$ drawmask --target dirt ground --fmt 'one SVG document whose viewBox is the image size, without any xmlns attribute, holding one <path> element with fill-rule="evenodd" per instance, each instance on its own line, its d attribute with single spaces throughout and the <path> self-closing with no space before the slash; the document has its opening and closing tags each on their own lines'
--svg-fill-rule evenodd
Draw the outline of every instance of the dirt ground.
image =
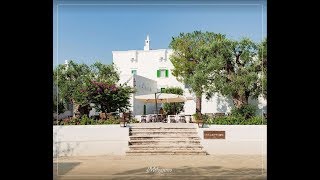
<svg viewBox="0 0 320 180">
<path fill-rule="evenodd" d="M 185 180 L 192 179 L 228 179 L 237 180 L 266 179 L 266 156 L 256 155 L 209 155 L 205 156 L 199 155 L 190 156 L 182 155 L 135 156 L 123 156 L 111 155 L 109 156 L 65 157 L 53 158 L 53 171 L 54 179 L 84 179 L 88 180 L 95 179 L 133 180 L 148 179 L 181 179 Z"/>
</svg>

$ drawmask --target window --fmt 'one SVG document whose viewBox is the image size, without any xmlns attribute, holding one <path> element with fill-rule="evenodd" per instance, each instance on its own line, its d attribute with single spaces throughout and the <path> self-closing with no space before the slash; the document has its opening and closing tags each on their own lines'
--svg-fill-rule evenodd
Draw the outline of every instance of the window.
<svg viewBox="0 0 320 180">
<path fill-rule="evenodd" d="M 131 70 L 131 74 L 135 74 L 136 75 L 137 74 L 137 70 Z"/>
<path fill-rule="evenodd" d="M 157 70 L 157 75 L 158 79 L 160 77 L 168 77 L 168 70 L 166 69 L 161 69 Z"/>
</svg>

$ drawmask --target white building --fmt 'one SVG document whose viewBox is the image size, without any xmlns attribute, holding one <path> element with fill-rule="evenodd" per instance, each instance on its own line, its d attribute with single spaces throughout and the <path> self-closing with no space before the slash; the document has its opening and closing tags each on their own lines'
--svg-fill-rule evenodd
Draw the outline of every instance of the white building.
<svg viewBox="0 0 320 180">
<path fill-rule="evenodd" d="M 134 98 L 135 95 L 149 94 L 161 91 L 162 88 L 175 87 L 181 87 L 184 91 L 184 95 L 195 97 L 193 94 L 190 94 L 188 89 L 180 82 L 178 82 L 171 72 L 174 67 L 170 60 L 170 55 L 174 52 L 170 49 L 158 49 L 154 50 L 150 48 L 150 41 L 149 36 L 147 36 L 143 50 L 113 51 L 112 50 L 113 58 L 113 62 L 118 69 L 120 76 L 120 83 L 128 82 L 128 85 L 136 87 L 137 92 L 131 97 L 131 111 L 136 115 L 140 115 L 144 113 L 144 107 L 147 114 L 155 112 L 155 104 L 144 104 Z M 232 101 L 223 97 L 216 95 L 207 101 L 203 95 L 202 100 L 202 113 L 229 112 L 232 106 Z M 181 113 L 193 115 L 196 109 L 196 104 L 195 99 L 185 102 L 184 111 Z M 258 103 L 259 109 L 266 109 L 266 101 L 261 98 Z"/>
</svg>

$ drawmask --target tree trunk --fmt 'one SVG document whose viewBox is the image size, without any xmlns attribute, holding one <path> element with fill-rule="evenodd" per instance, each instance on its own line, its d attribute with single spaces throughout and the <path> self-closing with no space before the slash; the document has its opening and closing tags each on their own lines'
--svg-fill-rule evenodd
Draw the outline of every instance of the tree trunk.
<svg viewBox="0 0 320 180">
<path fill-rule="evenodd" d="M 237 95 L 233 95 L 233 102 L 236 108 L 238 109 L 244 106 L 244 105 L 248 105 L 248 99 L 249 99 L 247 95 L 243 95 L 235 94 Z"/>
<path fill-rule="evenodd" d="M 79 104 L 75 103 L 72 99 L 72 109 L 74 119 L 76 116 L 76 114 L 78 110 Z"/>
<path fill-rule="evenodd" d="M 106 107 L 103 105 L 101 105 L 101 113 L 106 113 Z"/>
<path fill-rule="evenodd" d="M 201 115 L 201 104 L 202 96 L 197 96 L 196 99 L 196 113 L 197 115 Z"/>
</svg>

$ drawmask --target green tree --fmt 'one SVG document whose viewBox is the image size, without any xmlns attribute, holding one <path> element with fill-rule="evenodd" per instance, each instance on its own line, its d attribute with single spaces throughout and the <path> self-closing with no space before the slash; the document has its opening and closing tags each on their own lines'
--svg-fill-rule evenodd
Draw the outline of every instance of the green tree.
<svg viewBox="0 0 320 180">
<path fill-rule="evenodd" d="M 87 85 L 88 81 L 92 76 L 91 71 L 89 66 L 85 64 L 78 64 L 72 61 L 71 61 L 67 64 L 61 64 L 57 66 L 54 70 L 53 75 L 53 80 L 56 85 L 57 85 L 58 93 L 58 98 L 65 102 L 75 104 L 73 105 L 78 106 L 78 107 L 74 109 L 79 111 L 81 115 L 86 114 L 88 114 L 90 110 L 90 103 L 88 99 L 86 98 L 85 94 L 80 93 L 80 90 L 84 88 Z"/>
<path fill-rule="evenodd" d="M 173 53 L 170 58 L 174 68 L 171 73 L 176 77 L 178 81 L 182 82 L 190 87 L 191 92 L 195 93 L 196 97 L 196 113 L 199 114 L 201 113 L 201 101 L 202 95 L 205 91 L 204 87 L 207 83 L 207 80 L 202 69 L 202 62 L 206 61 L 207 55 L 203 54 L 204 51 L 200 49 L 204 47 L 209 47 L 216 37 L 222 35 L 209 32 L 204 33 L 200 31 L 195 31 L 191 33 L 180 33 L 178 37 L 173 37 L 169 47 L 173 49 Z"/>
<path fill-rule="evenodd" d="M 59 98 L 61 99 L 57 99 L 58 95 L 58 92 L 55 84 L 53 82 L 53 88 L 54 86 L 53 91 L 53 112 L 58 114 L 62 113 L 67 109 L 66 106 L 65 101 L 64 103 L 63 99 Z"/>
<path fill-rule="evenodd" d="M 262 72 L 262 78 L 261 76 L 262 86 L 263 95 L 266 99 L 267 97 L 267 39 L 265 38 L 259 45 L 258 53 L 259 57 L 260 64 L 261 62 L 262 64 L 257 68 L 263 68 L 261 69 L 257 69 Z"/>
<path fill-rule="evenodd" d="M 98 82 L 102 82 L 106 83 L 113 84 L 119 81 L 119 75 L 115 66 L 113 65 L 115 64 L 107 65 L 103 64 L 99 62 L 95 62 L 91 67 L 91 73 L 94 75 L 92 79 L 93 80 Z"/>
<path fill-rule="evenodd" d="M 239 41 L 233 41 L 226 39 L 224 35 L 222 38 L 212 42 L 212 44 L 208 47 L 199 48 L 207 55 L 206 61 L 202 63 L 202 67 L 208 82 L 205 86 L 207 98 L 211 97 L 213 93 L 218 93 L 224 96 L 231 97 L 236 108 L 241 108 L 244 106 L 248 105 L 249 97 L 256 99 L 259 95 L 263 94 L 262 87 L 263 80 L 262 79 L 263 75 L 262 68 L 263 64 L 258 55 L 258 45 L 247 38 L 244 38 Z"/>
<path fill-rule="evenodd" d="M 183 110 L 184 104 L 183 102 L 179 103 L 165 103 L 163 104 L 163 108 L 167 115 L 168 114 L 172 114 L 179 113 Z M 179 87 L 170 87 L 165 89 L 161 92 L 165 93 L 169 93 L 174 94 L 183 95 L 183 89 L 182 89 Z"/>
<path fill-rule="evenodd" d="M 72 61 L 70 61 L 67 65 L 65 64 L 58 65 L 54 70 L 54 83 L 58 85 L 59 98 L 63 99 L 66 102 L 70 102 L 76 105 L 80 115 L 88 115 L 91 109 L 90 104 L 94 103 L 99 110 L 106 112 L 115 111 L 116 108 L 121 110 L 126 109 L 129 105 L 129 99 L 132 89 L 124 85 L 117 88 L 115 84 L 119 81 L 119 75 L 116 70 L 113 64 L 109 65 L 105 65 L 99 62 L 92 64 L 94 65 L 89 66 L 85 64 L 78 64 Z M 115 89 L 110 89 L 111 86 Z"/>
<path fill-rule="evenodd" d="M 117 86 L 116 84 L 111 84 L 104 82 L 102 82 L 92 81 L 89 86 L 85 89 L 81 90 L 82 93 L 86 94 L 87 98 L 90 99 L 91 102 L 95 104 L 95 108 L 99 111 L 104 112 L 114 112 L 118 110 L 121 112 L 123 112 L 129 108 L 130 104 L 129 100 L 130 98 L 130 94 L 134 92 L 134 89 L 124 84 L 124 85 Z"/>
<path fill-rule="evenodd" d="M 171 60 L 174 67 L 172 74 L 177 77 L 177 80 L 190 86 L 192 92 L 196 93 L 196 113 L 201 112 L 201 97 L 204 92 L 209 100 L 215 92 L 227 97 L 231 97 L 236 108 L 240 108 L 248 104 L 249 97 L 255 99 L 260 95 L 267 96 L 266 87 L 266 64 L 267 60 L 266 47 L 267 43 L 266 39 L 259 44 L 255 43 L 248 38 L 244 38 L 238 41 L 228 39 L 225 35 L 208 32 L 195 31 L 191 33 L 182 33 L 177 37 L 173 37 L 169 47 L 173 49 Z"/>
</svg>

